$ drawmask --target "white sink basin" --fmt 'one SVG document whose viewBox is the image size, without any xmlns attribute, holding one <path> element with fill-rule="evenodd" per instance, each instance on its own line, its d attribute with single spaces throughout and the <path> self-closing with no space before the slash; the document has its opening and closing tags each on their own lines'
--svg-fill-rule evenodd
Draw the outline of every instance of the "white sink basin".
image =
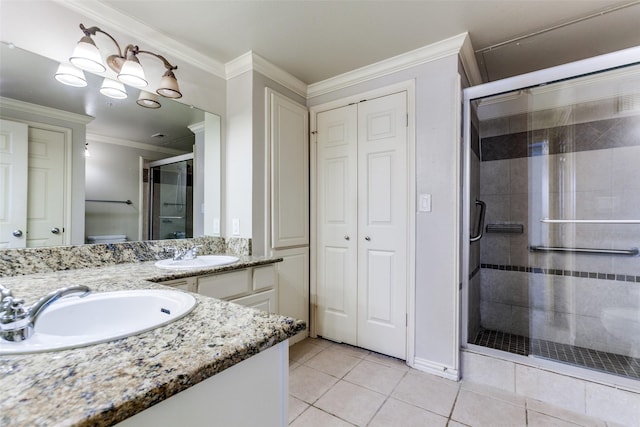
<svg viewBox="0 0 640 427">
<path fill-rule="evenodd" d="M 213 267 L 236 263 L 240 259 L 234 256 L 218 255 L 204 255 L 202 256 L 198 256 L 194 259 L 186 260 L 178 260 L 168 259 L 157 261 L 154 266 L 165 269 L 191 269 Z"/>
<path fill-rule="evenodd" d="M 17 342 L 10 342 L 0 339 L 0 355 L 32 353 L 81 347 L 135 335 L 170 323 L 185 316 L 192 311 L 197 302 L 191 294 L 176 290 L 145 289 L 91 293 L 83 297 L 69 296 L 55 302 L 42 312 L 36 321 L 33 335 L 25 341 Z"/>
</svg>

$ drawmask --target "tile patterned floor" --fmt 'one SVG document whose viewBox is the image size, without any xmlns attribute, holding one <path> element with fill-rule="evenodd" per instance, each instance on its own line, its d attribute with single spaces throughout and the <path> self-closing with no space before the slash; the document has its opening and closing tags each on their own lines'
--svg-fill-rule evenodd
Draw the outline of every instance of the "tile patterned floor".
<svg viewBox="0 0 640 427">
<path fill-rule="evenodd" d="M 326 340 L 309 338 L 290 347 L 290 376 L 289 425 L 293 427 L 330 427 L 337 426 L 404 427 L 517 426 L 529 426 L 562 427 L 589 426 L 608 427 L 605 422 L 567 411 L 542 402 L 488 387 L 463 381 L 456 383 L 412 369 L 402 361 L 343 344 L 337 344 Z"/>
<path fill-rule="evenodd" d="M 487 330 L 481 330 L 475 337 L 474 344 L 522 355 L 532 354 L 539 357 L 571 364 L 625 377 L 640 379 L 640 359 L 617 354 L 538 339 L 531 339 L 527 337 L 503 332 Z"/>
</svg>

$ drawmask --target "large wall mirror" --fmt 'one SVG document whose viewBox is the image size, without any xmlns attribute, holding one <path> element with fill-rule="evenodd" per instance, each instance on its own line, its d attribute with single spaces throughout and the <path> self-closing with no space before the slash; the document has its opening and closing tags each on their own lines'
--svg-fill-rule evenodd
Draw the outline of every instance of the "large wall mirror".
<svg viewBox="0 0 640 427">
<path fill-rule="evenodd" d="M 211 182 L 218 186 L 218 180 L 204 180 L 204 169 L 212 170 L 210 160 L 220 152 L 220 117 L 167 98 L 158 97 L 161 107 L 156 109 L 143 108 L 136 103 L 140 90 L 127 87 L 127 99 L 113 99 L 100 94 L 103 77 L 85 72 L 88 86 L 73 88 L 53 79 L 59 64 L 52 60 L 4 43 L 0 43 L 0 162 L 0 248 L 47 246 L 90 243 L 100 241 L 141 240 L 189 237 L 205 234 L 205 213 L 219 218 L 219 188 L 212 188 Z M 176 158 L 176 167 L 167 167 L 162 177 L 165 199 L 160 202 L 152 200 L 153 177 L 152 168 L 159 161 L 172 164 L 171 158 Z M 18 160 L 10 148 L 21 128 L 26 129 L 28 151 L 26 161 Z M 154 206 L 165 232 L 154 235 L 149 213 Z M 174 229 L 171 222 L 189 224 L 191 229 Z M 27 203 L 17 214 L 9 209 L 22 203 Z M 194 156 L 187 169 L 184 157 Z M 12 126 L 17 126 L 14 136 Z"/>
</svg>

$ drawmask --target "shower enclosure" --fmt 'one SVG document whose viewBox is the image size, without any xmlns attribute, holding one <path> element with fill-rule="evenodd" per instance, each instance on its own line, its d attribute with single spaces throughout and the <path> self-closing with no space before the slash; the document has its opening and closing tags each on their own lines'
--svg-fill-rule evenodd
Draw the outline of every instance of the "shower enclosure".
<svg viewBox="0 0 640 427">
<path fill-rule="evenodd" d="M 481 228 L 483 237 L 466 245 L 463 291 L 463 307 L 466 328 L 462 334 L 467 346 L 475 349 L 490 348 L 533 358 L 541 358 L 640 380 L 640 176 L 640 65 L 617 66 L 616 68 L 595 72 L 574 67 L 574 78 L 517 86 L 523 79 L 495 85 L 481 96 L 469 97 L 466 107 L 467 135 L 463 151 L 466 155 L 465 228 L 473 238 Z"/>
<path fill-rule="evenodd" d="M 151 240 L 162 239 L 177 239 L 193 237 L 193 153 L 153 162 L 149 164 L 150 187 L 149 218 L 149 235 Z"/>
</svg>

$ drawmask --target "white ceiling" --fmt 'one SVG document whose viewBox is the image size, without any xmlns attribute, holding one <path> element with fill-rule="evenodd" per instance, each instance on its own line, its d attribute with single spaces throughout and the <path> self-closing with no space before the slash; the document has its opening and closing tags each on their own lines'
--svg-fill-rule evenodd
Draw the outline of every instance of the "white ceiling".
<svg viewBox="0 0 640 427">
<path fill-rule="evenodd" d="M 101 0 L 101 4 L 117 10 L 178 42 L 222 63 L 230 61 L 251 50 L 308 84 L 314 83 L 447 38 L 465 32 L 469 32 L 484 79 L 493 80 L 618 50 L 640 44 L 640 1 L 590 0 L 477 0 L 365 1 L 347 0 L 249 1 L 165 0 L 159 1 L 120 0 Z M 489 46 L 541 31 L 542 33 L 484 52 Z"/>
</svg>

